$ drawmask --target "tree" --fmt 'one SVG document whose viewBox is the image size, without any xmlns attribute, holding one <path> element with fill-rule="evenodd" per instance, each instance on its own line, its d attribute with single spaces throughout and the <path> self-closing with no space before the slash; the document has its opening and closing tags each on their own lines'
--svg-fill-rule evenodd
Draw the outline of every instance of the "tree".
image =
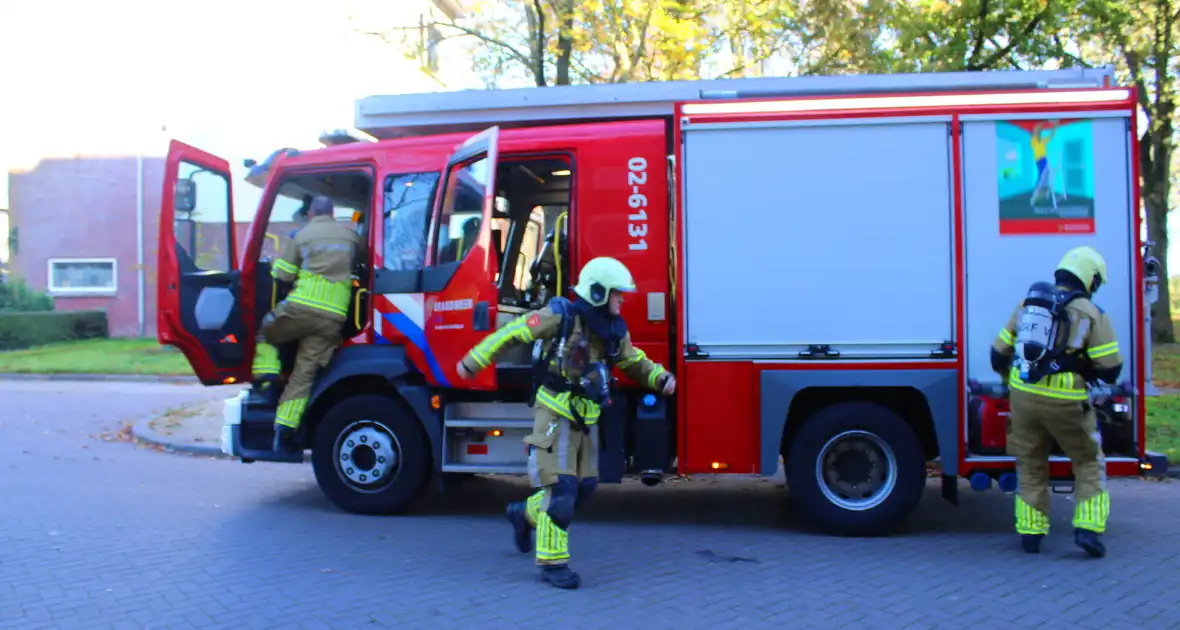
<svg viewBox="0 0 1180 630">
<path fill-rule="evenodd" d="M 366 30 L 390 39 L 390 33 L 434 32 L 434 41 L 466 37 L 480 43 L 472 64 L 492 87 L 504 82 L 527 82 L 536 86 L 759 75 L 770 60 L 785 60 L 791 73 L 812 74 L 913 72 L 1114 65 L 1125 81 L 1135 86 L 1146 121 L 1138 154 L 1143 202 L 1149 238 L 1167 279 L 1167 219 L 1170 203 L 1177 202 L 1173 179 L 1176 168 L 1176 74 L 1180 69 L 1176 30 L 1180 17 L 1179 0 L 831 0 L 485 0 L 466 18 Z M 1165 280 L 1153 310 L 1153 338 L 1158 342 L 1174 342 L 1169 287 Z M 428 50 L 420 45 L 409 52 L 421 58 Z"/>
<path fill-rule="evenodd" d="M 462 38 L 477 42 L 472 68 L 493 88 L 503 83 L 527 82 L 536 86 L 697 78 L 704 58 L 716 48 L 717 30 L 708 23 L 718 0 L 523 0 L 519 2 L 485 0 L 473 6 L 469 15 L 452 20 L 444 16 L 414 24 L 364 24 L 359 30 L 402 46 L 410 57 L 426 62 L 434 46 L 446 40 Z M 435 33 L 424 40 L 416 35 Z"/>
<path fill-rule="evenodd" d="M 1018 69 L 1040 66 L 1060 56 L 1058 43 L 1051 35 L 1059 28 L 1065 14 L 1060 0 L 866 0 L 857 4 L 837 0 L 811 0 L 802 21 L 817 41 L 816 52 L 808 61 L 803 73 L 871 72 L 875 73 Z"/>
<path fill-rule="evenodd" d="M 1176 28 L 1180 19 L 1180 2 L 1173 0 L 1009 0 L 913 1 L 867 0 L 855 7 L 837 0 L 813 0 L 814 21 L 824 19 L 844 25 L 822 33 L 821 53 L 808 70 L 819 71 L 897 72 L 1006 69 L 1114 65 L 1124 82 L 1135 86 L 1147 124 L 1142 133 L 1138 156 L 1142 195 L 1149 239 L 1155 243 L 1153 252 L 1161 263 L 1160 299 L 1152 306 L 1152 332 L 1155 342 L 1174 342 L 1167 266 L 1169 201 L 1177 202 L 1173 186 L 1176 170 L 1176 76 L 1180 69 Z"/>
<path fill-rule="evenodd" d="M 1141 132 L 1138 158 L 1141 181 L 1141 192 L 1149 240 L 1154 242 L 1154 253 L 1160 262 L 1159 300 L 1152 306 L 1152 334 L 1154 342 L 1171 343 L 1175 341 L 1167 260 L 1169 244 L 1167 225 L 1170 202 L 1174 203 L 1173 189 L 1177 140 L 1175 121 L 1177 94 L 1176 74 L 1180 71 L 1180 42 L 1176 31 L 1180 23 L 1180 3 L 1172 0 L 1082 0 L 1078 3 L 1076 16 L 1070 25 L 1079 53 L 1072 60 L 1085 65 L 1087 58 L 1102 63 L 1113 63 L 1136 89 L 1140 105 L 1147 122 Z"/>
</svg>

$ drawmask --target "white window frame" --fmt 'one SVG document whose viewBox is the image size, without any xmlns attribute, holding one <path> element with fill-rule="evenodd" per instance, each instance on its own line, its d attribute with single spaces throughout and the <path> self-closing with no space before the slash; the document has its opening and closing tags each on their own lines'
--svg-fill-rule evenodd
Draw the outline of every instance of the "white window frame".
<svg viewBox="0 0 1180 630">
<path fill-rule="evenodd" d="M 118 282 L 118 260 L 114 258 L 49 258 L 47 262 L 47 283 L 48 293 L 53 296 L 113 296 L 117 294 Z M 54 266 L 61 263 L 110 263 L 112 267 L 112 278 L 115 285 L 108 287 L 54 287 Z"/>
</svg>

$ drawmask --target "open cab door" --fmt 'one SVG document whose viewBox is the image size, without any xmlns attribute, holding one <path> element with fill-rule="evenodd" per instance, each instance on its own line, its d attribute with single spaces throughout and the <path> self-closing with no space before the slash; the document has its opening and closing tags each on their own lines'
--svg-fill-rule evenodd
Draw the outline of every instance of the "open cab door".
<svg viewBox="0 0 1180 630">
<path fill-rule="evenodd" d="M 250 367 L 246 360 L 246 328 L 240 305 L 243 288 L 235 250 L 236 244 L 232 197 L 231 172 L 228 162 L 173 139 L 166 162 L 159 227 L 157 335 L 161 344 L 175 346 L 181 350 L 204 386 L 249 381 Z"/>
<path fill-rule="evenodd" d="M 445 165 L 445 177 L 434 209 L 427 266 L 423 273 L 422 281 L 427 317 L 425 328 L 426 344 L 439 359 L 428 377 L 438 385 L 468 389 L 493 390 L 497 387 L 496 369 L 493 364 L 480 371 L 472 382 L 459 379 L 456 368 L 459 361 L 466 353 L 494 330 L 499 294 L 496 282 L 500 261 L 495 259 L 491 241 L 492 219 L 495 201 L 499 127 L 492 127 L 470 138 L 456 149 Z"/>
</svg>

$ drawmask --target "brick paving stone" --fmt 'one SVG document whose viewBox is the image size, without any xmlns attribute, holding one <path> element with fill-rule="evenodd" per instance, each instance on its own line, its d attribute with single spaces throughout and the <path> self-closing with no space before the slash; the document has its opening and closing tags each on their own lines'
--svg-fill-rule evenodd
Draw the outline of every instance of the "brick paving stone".
<svg viewBox="0 0 1180 630">
<path fill-rule="evenodd" d="M 1011 498 L 994 492 L 975 494 L 964 486 L 959 508 L 942 502 L 933 484 L 904 530 L 890 538 L 850 539 L 821 536 L 804 529 L 779 481 L 703 478 L 650 489 L 633 483 L 603 487 L 570 531 L 573 565 L 583 576 L 583 589 L 564 593 L 540 583 L 531 557 L 513 551 L 502 505 L 528 493 L 521 480 L 479 477 L 442 496 L 431 491 L 407 516 L 380 518 L 343 514 L 323 499 L 308 465 L 254 464 L 166 454 L 119 440 L 120 428 L 154 411 L 226 397 L 229 389 L 142 383 L 0 382 L 0 515 L 0 541 L 0 628 L 351 628 L 355 627 L 552 628 L 553 619 L 535 611 L 561 609 L 563 628 L 830 628 L 845 624 L 897 627 L 1180 628 L 1179 574 L 1171 570 L 1180 555 L 1180 482 L 1112 481 L 1113 507 L 1106 560 L 1089 561 L 1071 544 L 1068 497 L 1053 495 L 1053 530 L 1041 556 L 1024 555 L 1011 531 Z"/>
</svg>

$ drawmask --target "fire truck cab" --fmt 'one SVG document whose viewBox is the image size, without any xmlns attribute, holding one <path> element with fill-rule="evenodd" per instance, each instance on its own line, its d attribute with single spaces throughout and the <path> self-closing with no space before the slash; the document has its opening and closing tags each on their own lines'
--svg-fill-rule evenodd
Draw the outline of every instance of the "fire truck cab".
<svg viewBox="0 0 1180 630">
<path fill-rule="evenodd" d="M 458 380 L 455 364 L 485 335 L 571 289 L 582 263 L 596 256 L 613 256 L 629 266 L 639 287 L 622 311 L 636 346 L 675 372 L 681 385 L 672 400 L 642 390 L 620 374 L 620 393 L 601 419 L 600 482 L 619 482 L 630 473 L 655 486 L 666 473 L 776 474 L 781 467 L 806 517 L 826 532 L 857 535 L 889 532 L 915 508 L 926 487 L 928 463 L 941 470 L 943 497 L 957 503 L 961 478 L 977 489 L 1014 490 L 1013 459 L 1003 453 L 1007 390 L 988 362 L 989 346 L 1032 281 L 1048 278 L 1067 248 L 1091 243 L 1106 255 L 1111 277 L 1095 299 L 1112 315 L 1124 356 L 1123 383 L 1094 390 L 1110 475 L 1162 474 L 1167 459 L 1144 450 L 1145 384 L 1151 383 L 1147 312 L 1157 280 L 1140 234 L 1134 90 L 1111 86 L 1111 69 L 752 79 L 564 87 L 372 97 L 357 101 L 355 126 L 373 139 L 336 138 L 313 150 L 281 149 L 253 167 L 247 181 L 264 189 L 257 213 L 243 231 L 235 220 L 229 163 L 175 140 L 168 155 L 160 230 L 158 339 L 181 349 L 205 386 L 250 382 L 258 324 L 288 289 L 271 278 L 271 263 L 294 228 L 290 218 L 313 195 L 327 195 L 368 244 L 368 259 L 356 261 L 353 304 L 342 347 L 320 371 L 298 433 L 326 497 L 346 512 L 385 514 L 403 512 L 436 475 L 527 474 L 523 438 L 532 427 L 530 347 L 513 348 L 473 381 Z M 272 452 L 274 410 L 243 395 L 227 400 L 222 450 L 241 461 L 303 461 L 306 455 Z M 1055 132 L 1046 179 L 1026 152 L 1046 120 Z M 1070 461 L 1056 451 L 1052 464 L 1055 483 L 1070 483 Z M 288 372 L 294 347 L 279 349 Z"/>
</svg>

